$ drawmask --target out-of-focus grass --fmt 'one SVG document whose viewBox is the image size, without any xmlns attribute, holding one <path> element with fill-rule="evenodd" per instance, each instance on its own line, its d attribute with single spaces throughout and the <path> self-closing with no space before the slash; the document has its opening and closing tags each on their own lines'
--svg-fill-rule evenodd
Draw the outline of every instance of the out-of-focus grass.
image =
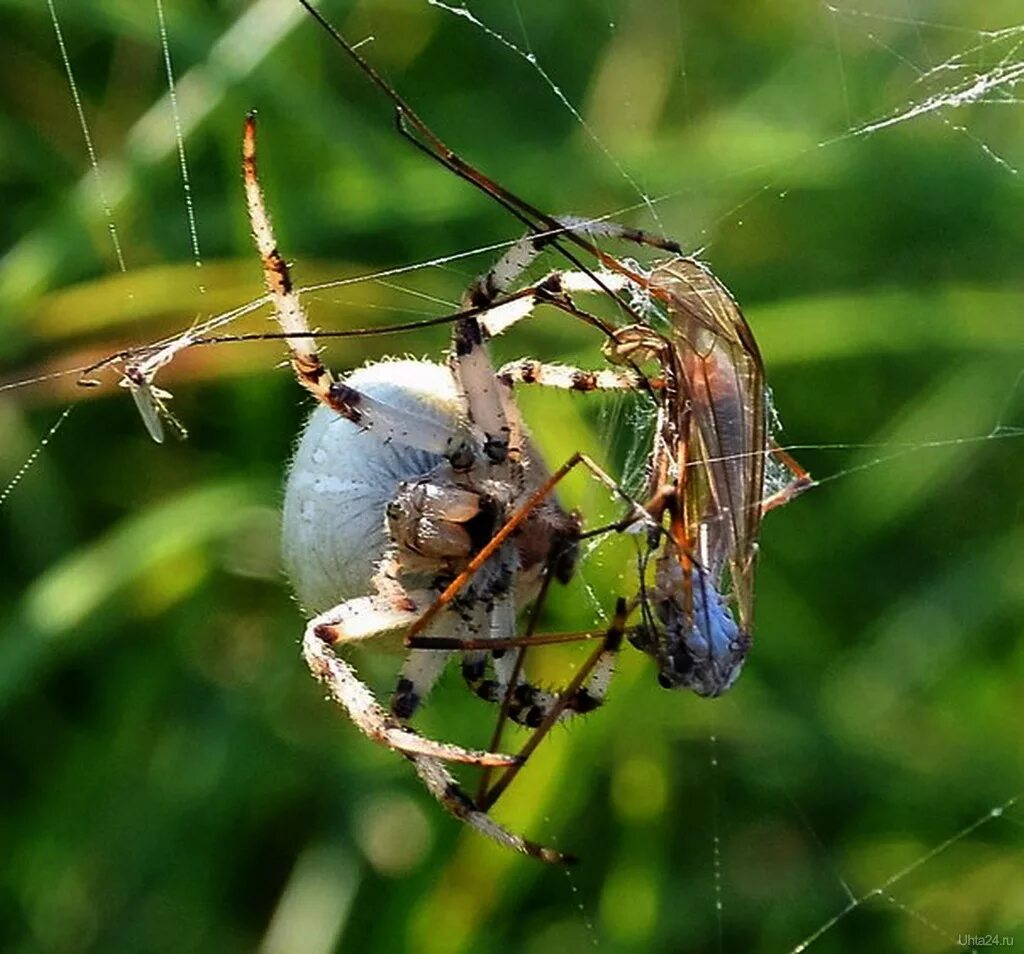
<svg viewBox="0 0 1024 954">
<path fill-rule="evenodd" d="M 297 657 L 300 619 L 278 570 L 275 530 L 281 471 L 305 408 L 273 344 L 212 346 L 182 355 L 161 379 L 192 434 L 187 444 L 152 445 L 121 389 L 80 390 L 70 377 L 0 393 L 0 475 L 14 473 L 64 406 L 75 411 L 0 511 L 3 539 L 0 710 L 3 714 L 0 921 L 4 950 L 418 950 L 788 951 L 862 893 L 885 888 L 816 941 L 813 950 L 947 951 L 959 935 L 1024 931 L 1020 806 L 1012 806 L 931 859 L 929 851 L 1024 788 L 1019 732 L 1022 673 L 1021 442 L 1008 429 L 1024 425 L 1020 183 L 977 142 L 1019 167 L 1024 161 L 1020 104 L 966 106 L 818 148 L 848 128 L 922 102 L 938 88 L 917 72 L 980 44 L 969 68 L 986 69 L 1011 51 L 981 33 L 1015 23 L 1013 4 L 868 6 L 832 18 L 825 7 L 603 3 L 473 10 L 533 53 L 622 166 L 655 198 L 658 219 L 530 65 L 465 21 L 423 4 L 367 2 L 327 8 L 351 37 L 376 36 L 365 50 L 453 146 L 545 209 L 622 216 L 698 246 L 742 301 L 763 348 L 787 444 L 825 445 L 797 453 L 825 483 L 764 523 L 755 651 L 737 688 L 716 703 L 657 690 L 648 663 L 627 649 L 607 707 L 548 741 L 497 811 L 505 823 L 584 857 L 569 879 L 463 833 L 422 793 L 403 761 L 370 745 L 323 701 Z M 181 100 L 204 267 L 192 264 L 152 6 L 111 1 L 57 5 L 128 265 L 118 273 L 44 5 L 0 0 L 8 28 L 0 40 L 0 191 L 4 204 L 0 291 L 4 381 L 76 365 L 243 304 L 261 294 L 238 181 L 238 139 L 244 111 L 259 106 L 262 166 L 282 245 L 303 284 L 369 274 L 515 238 L 517 223 L 401 142 L 383 105 L 288 0 L 165 3 Z M 348 328 L 443 312 L 494 253 L 306 296 L 317 326 Z M 619 468 L 631 411 L 617 399 L 524 392 L 521 405 L 549 462 L 583 447 Z M 589 627 L 630 579 L 631 543 L 616 539 L 596 550 L 548 609 L 545 628 Z M 596 366 L 597 340 L 553 313 L 535 318 L 494 350 Z M 493 715 L 449 676 L 417 723 L 431 735 L 484 744 Z M 441 354 L 445 330 L 396 339 L 345 341 L 327 349 L 342 369 L 384 353 Z M 564 498 L 595 522 L 615 507 L 585 478 L 569 482 Z M 582 654 L 566 648 L 534 657 L 543 680 L 564 681 Z M 382 692 L 392 683 L 396 660 L 363 654 L 358 665 Z M 261 313 L 234 330 L 267 328 Z"/>
</svg>

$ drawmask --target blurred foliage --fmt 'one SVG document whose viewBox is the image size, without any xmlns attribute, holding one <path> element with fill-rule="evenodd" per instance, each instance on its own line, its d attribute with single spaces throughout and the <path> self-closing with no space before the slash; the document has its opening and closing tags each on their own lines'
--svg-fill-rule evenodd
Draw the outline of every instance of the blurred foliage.
<svg viewBox="0 0 1024 954">
<path fill-rule="evenodd" d="M 275 538 L 282 470 L 306 407 L 271 345 L 224 345 L 183 354 L 162 378 L 192 436 L 186 444 L 151 444 L 124 390 L 75 388 L 73 375 L 0 392 L 0 484 L 17 471 L 66 405 L 74 411 L 0 509 L 2 539 L 0 929 L 4 951 L 572 951 L 789 951 L 861 896 L 878 891 L 814 940 L 813 951 L 949 951 L 964 934 L 1024 935 L 1024 803 L 986 817 L 1022 789 L 1024 549 L 1021 497 L 1024 350 L 1022 209 L 1023 112 L 1012 88 L 861 136 L 845 132 L 904 111 L 1022 54 L 990 31 L 1021 23 L 1018 4 L 864 0 L 860 5 L 642 2 L 474 4 L 473 13 L 534 57 L 587 123 L 576 120 L 532 63 L 463 18 L 414 0 L 324 4 L 411 102 L 462 154 L 545 210 L 617 215 L 698 247 L 740 298 L 762 344 L 787 444 L 840 445 L 797 452 L 824 485 L 765 522 L 756 649 L 737 688 L 714 703 L 657 689 L 650 664 L 628 649 L 607 706 L 548 742 L 496 812 L 507 825 L 582 856 L 570 875 L 506 854 L 460 828 L 431 802 L 401 759 L 368 743 L 322 699 L 296 653 L 302 623 L 279 572 Z M 203 265 L 193 264 L 153 3 L 55 0 L 127 265 L 120 274 L 46 8 L 42 0 L 0 0 L 1 353 L 7 382 L 57 370 L 161 335 L 258 297 L 260 274 L 249 244 L 237 164 L 242 116 L 259 106 L 263 170 L 282 245 L 304 284 L 424 262 L 515 238 L 517 222 L 401 141 L 385 104 L 289 0 L 165 0 Z M 494 252 L 306 296 L 316 325 L 343 328 L 443 312 Z M 522 406 L 551 462 L 582 446 L 619 468 L 629 409 L 596 397 L 524 393 Z M 588 627 L 623 586 L 621 540 L 595 552 L 570 590 L 551 601 L 544 628 Z M 494 714 L 462 689 L 453 671 L 417 724 L 435 736 L 483 745 Z M 598 342 L 557 314 L 534 319 L 498 350 L 595 366 Z M 342 369 L 383 353 L 441 354 L 445 331 L 331 345 L 329 361 Z M 581 652 L 569 649 L 534 656 L 545 679 L 566 680 Z M 611 506 L 582 478 L 565 495 L 594 521 Z M 383 693 L 392 682 L 396 660 L 367 654 L 358 663 Z"/>
</svg>

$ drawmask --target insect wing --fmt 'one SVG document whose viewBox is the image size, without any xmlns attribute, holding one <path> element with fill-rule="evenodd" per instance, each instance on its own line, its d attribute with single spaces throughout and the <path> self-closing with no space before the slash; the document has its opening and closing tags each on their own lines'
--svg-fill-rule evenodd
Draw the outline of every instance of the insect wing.
<svg viewBox="0 0 1024 954">
<path fill-rule="evenodd" d="M 170 393 L 155 386 L 152 382 L 152 374 L 138 365 L 132 364 L 125 367 L 120 385 L 129 389 L 146 428 L 153 440 L 158 443 L 163 443 L 165 434 L 164 423 L 169 424 L 176 438 L 183 440 L 187 438 L 187 431 L 172 413 L 165 402 L 171 398 Z"/>
<path fill-rule="evenodd" d="M 698 528 L 692 545 L 714 581 L 728 571 L 741 628 L 749 634 L 753 623 L 753 583 L 764 481 L 764 456 L 767 445 L 764 374 L 760 353 L 746 320 L 730 293 L 704 266 L 694 260 L 677 258 L 656 270 L 655 279 L 668 293 L 672 339 L 680 358 L 689 404 L 686 510 L 689 526 Z"/>
<path fill-rule="evenodd" d="M 153 392 L 150 383 L 143 378 L 139 379 L 126 376 L 125 380 L 145 426 L 149 434 L 156 443 L 164 443 L 164 431 L 161 413 L 161 404 Z"/>
</svg>

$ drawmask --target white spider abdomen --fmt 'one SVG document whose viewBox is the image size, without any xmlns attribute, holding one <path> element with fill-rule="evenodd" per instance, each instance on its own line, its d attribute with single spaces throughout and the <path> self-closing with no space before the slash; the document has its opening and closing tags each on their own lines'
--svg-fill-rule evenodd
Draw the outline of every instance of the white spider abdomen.
<svg viewBox="0 0 1024 954">
<path fill-rule="evenodd" d="M 394 499 L 400 482 L 427 475 L 443 460 L 437 455 L 394 442 L 388 443 L 371 427 L 365 429 L 341 417 L 322 405 L 310 414 L 287 475 L 283 512 L 282 547 L 285 568 L 300 603 L 307 613 L 320 613 L 343 601 L 369 592 L 371 576 L 388 540 L 385 507 Z M 450 370 L 444 365 L 412 359 L 377 362 L 354 371 L 344 380 L 347 385 L 384 403 L 444 426 L 456 426 L 460 406 Z"/>
</svg>

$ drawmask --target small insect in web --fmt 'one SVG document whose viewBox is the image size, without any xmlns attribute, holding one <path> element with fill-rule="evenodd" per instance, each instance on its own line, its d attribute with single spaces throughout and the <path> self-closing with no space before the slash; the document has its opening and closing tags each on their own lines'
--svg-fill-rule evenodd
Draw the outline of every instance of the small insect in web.
<svg viewBox="0 0 1024 954">
<path fill-rule="evenodd" d="M 128 388 L 150 436 L 158 443 L 162 443 L 164 439 L 164 423 L 168 424 L 179 439 L 187 439 L 187 431 L 170 410 L 166 402 L 172 398 L 171 393 L 152 384 L 155 370 L 150 370 L 139 364 L 130 363 L 125 366 L 121 386 Z"/>
<path fill-rule="evenodd" d="M 188 431 L 171 411 L 167 403 L 173 396 L 170 392 L 154 384 L 156 374 L 173 360 L 178 353 L 197 343 L 196 337 L 190 332 L 185 332 L 164 343 L 141 349 L 121 352 L 107 357 L 81 370 L 78 381 L 80 387 L 94 387 L 100 383 L 91 376 L 94 372 L 112 365 L 120 367 L 119 386 L 128 389 L 150 437 L 159 444 L 165 440 L 165 423 L 179 440 L 186 440 Z"/>
</svg>

